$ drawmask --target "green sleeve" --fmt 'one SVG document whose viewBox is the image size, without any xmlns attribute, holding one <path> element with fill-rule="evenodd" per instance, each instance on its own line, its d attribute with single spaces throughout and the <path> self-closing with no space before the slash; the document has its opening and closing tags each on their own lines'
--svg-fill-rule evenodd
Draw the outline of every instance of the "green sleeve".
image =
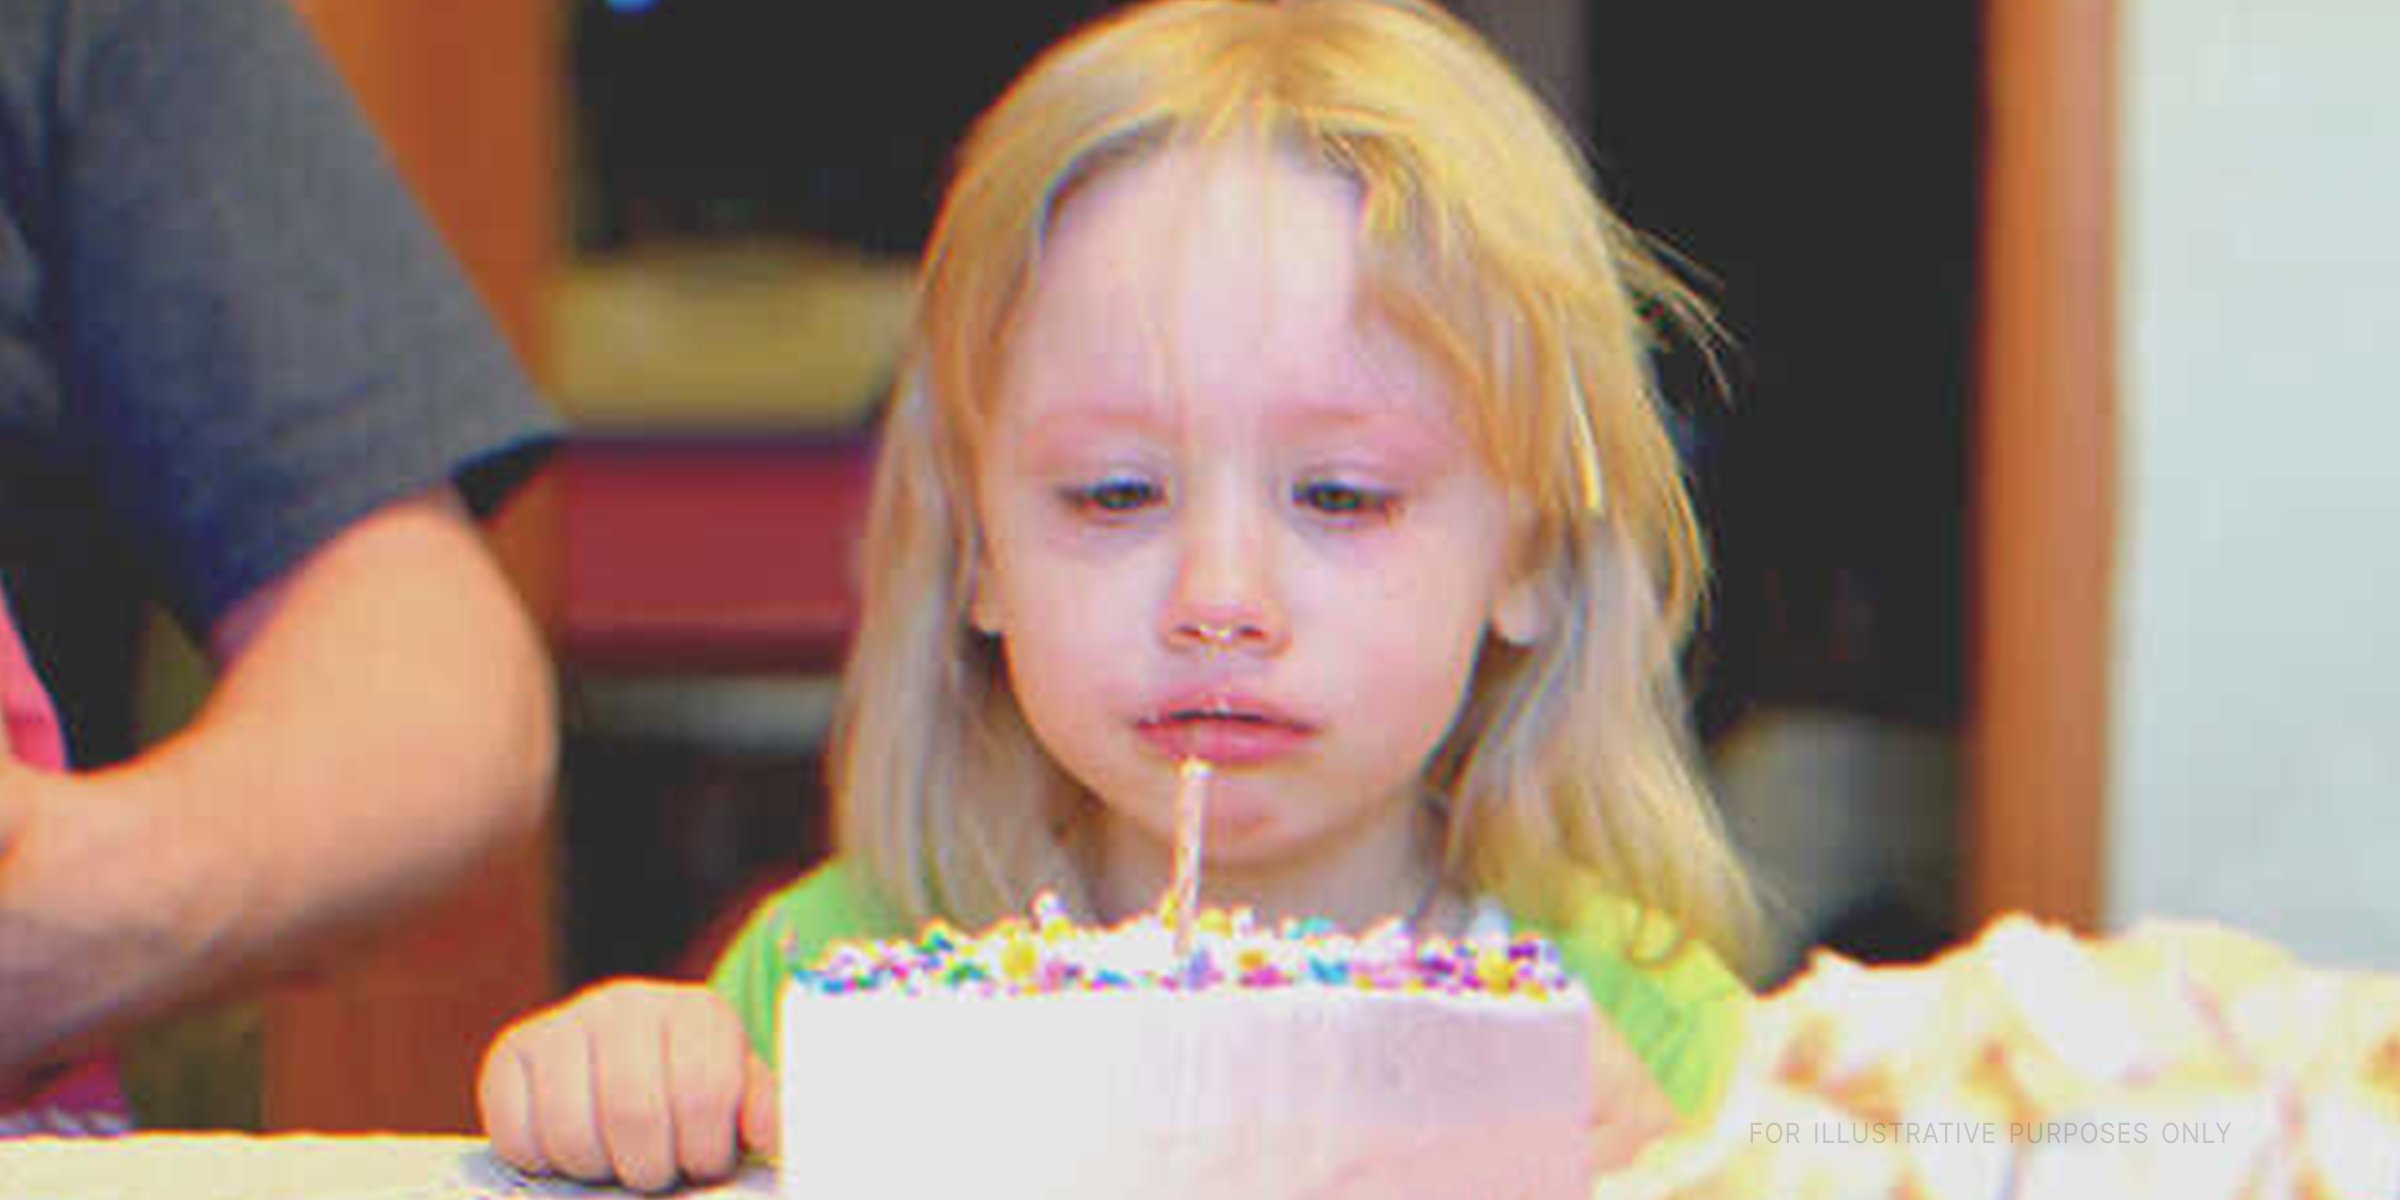
<svg viewBox="0 0 2400 1200">
<path fill-rule="evenodd" d="M 782 986 L 792 967 L 811 963 L 828 942 L 845 939 L 887 939 L 908 935 L 901 922 L 854 866 L 837 859 L 769 897 L 755 909 L 714 967 L 708 985 L 733 1005 L 747 1032 L 753 1050 L 772 1066 L 778 1055 L 777 1019 Z"/>
<path fill-rule="evenodd" d="M 1558 945 L 1564 967 L 1585 986 L 1601 1016 L 1613 1024 L 1645 1064 L 1675 1107 L 1688 1119 L 1704 1114 L 1712 1106 L 1738 1055 L 1753 994 L 1711 948 L 1691 940 L 1663 962 L 1637 961 L 1629 954 L 1640 935 L 1644 947 L 1660 944 L 1671 930 L 1656 918 L 1643 922 L 1639 908 L 1615 896 L 1595 895 L 1569 930 L 1541 930 Z"/>
</svg>

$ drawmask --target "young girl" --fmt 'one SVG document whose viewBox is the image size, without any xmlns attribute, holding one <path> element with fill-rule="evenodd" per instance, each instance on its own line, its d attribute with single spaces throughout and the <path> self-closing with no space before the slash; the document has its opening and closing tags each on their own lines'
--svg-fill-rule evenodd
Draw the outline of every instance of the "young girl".
<svg viewBox="0 0 2400 1200">
<path fill-rule="evenodd" d="M 1052 888 L 1091 921 L 1115 922 L 1152 905 L 1171 875 L 1178 763 L 1210 762 L 1205 902 L 1363 925 L 1390 916 L 1448 934 L 1504 923 L 1549 934 L 1605 1014 L 1608 1130 L 1621 1149 L 1706 1106 L 1730 1052 L 1747 992 L 1709 947 L 1740 945 L 1750 900 L 1695 775 L 1676 665 L 1703 574 L 1701 544 L 1648 374 L 1644 305 L 1689 317 L 1697 306 L 1595 199 L 1567 139 L 1494 53 L 1454 19 L 1416 0 L 1169 0 L 1125 10 L 1052 50 L 972 131 L 926 257 L 912 360 L 887 422 L 867 539 L 865 600 L 833 759 L 840 857 L 762 905 L 705 987 L 618 983 L 587 992 L 506 1032 L 486 1058 L 479 1098 L 496 1151 L 520 1167 L 647 1186 L 719 1174 L 771 1138 L 776 991 L 789 963 L 836 937 L 906 937 L 931 916 L 977 928 Z"/>
</svg>

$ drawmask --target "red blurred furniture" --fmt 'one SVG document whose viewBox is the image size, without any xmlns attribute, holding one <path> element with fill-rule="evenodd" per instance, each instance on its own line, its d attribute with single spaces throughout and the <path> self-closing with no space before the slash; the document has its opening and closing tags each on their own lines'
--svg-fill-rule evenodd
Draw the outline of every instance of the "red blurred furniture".
<svg viewBox="0 0 2400 1200">
<path fill-rule="evenodd" d="M 683 673 L 818 672 L 838 669 L 856 606 L 854 551 L 865 502 L 872 443 L 862 437 L 649 437 L 581 437 L 569 447 L 554 472 L 560 494 L 556 638 L 562 663 L 580 671 Z"/>
</svg>

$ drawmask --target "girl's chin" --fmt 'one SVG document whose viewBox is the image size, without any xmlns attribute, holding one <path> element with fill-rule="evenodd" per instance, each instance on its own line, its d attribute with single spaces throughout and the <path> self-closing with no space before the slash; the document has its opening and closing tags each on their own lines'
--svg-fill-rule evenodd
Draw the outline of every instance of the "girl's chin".
<svg viewBox="0 0 2400 1200">
<path fill-rule="evenodd" d="M 1275 872 L 1290 853 L 1271 808 L 1263 806 L 1253 808 L 1229 801 L 1211 803 L 1202 835 L 1204 870 L 1243 874 Z M 1144 855 L 1155 855 L 1160 862 L 1171 863 L 1177 850 L 1171 814 L 1162 824 L 1146 813 L 1142 818 L 1127 821 L 1118 827 L 1119 836 L 1131 834 L 1145 844 Z"/>
</svg>

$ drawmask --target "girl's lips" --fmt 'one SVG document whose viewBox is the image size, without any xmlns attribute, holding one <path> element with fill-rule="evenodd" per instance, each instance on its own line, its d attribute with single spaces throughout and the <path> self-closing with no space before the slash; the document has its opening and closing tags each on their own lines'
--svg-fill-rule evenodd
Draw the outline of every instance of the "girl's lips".
<svg viewBox="0 0 2400 1200">
<path fill-rule="evenodd" d="M 1142 738 L 1171 758 L 1205 758 L 1218 766 L 1248 766 L 1295 753 L 1314 731 L 1296 722 L 1244 715 L 1208 715 L 1204 713 L 1177 713 L 1141 723 Z"/>
</svg>

